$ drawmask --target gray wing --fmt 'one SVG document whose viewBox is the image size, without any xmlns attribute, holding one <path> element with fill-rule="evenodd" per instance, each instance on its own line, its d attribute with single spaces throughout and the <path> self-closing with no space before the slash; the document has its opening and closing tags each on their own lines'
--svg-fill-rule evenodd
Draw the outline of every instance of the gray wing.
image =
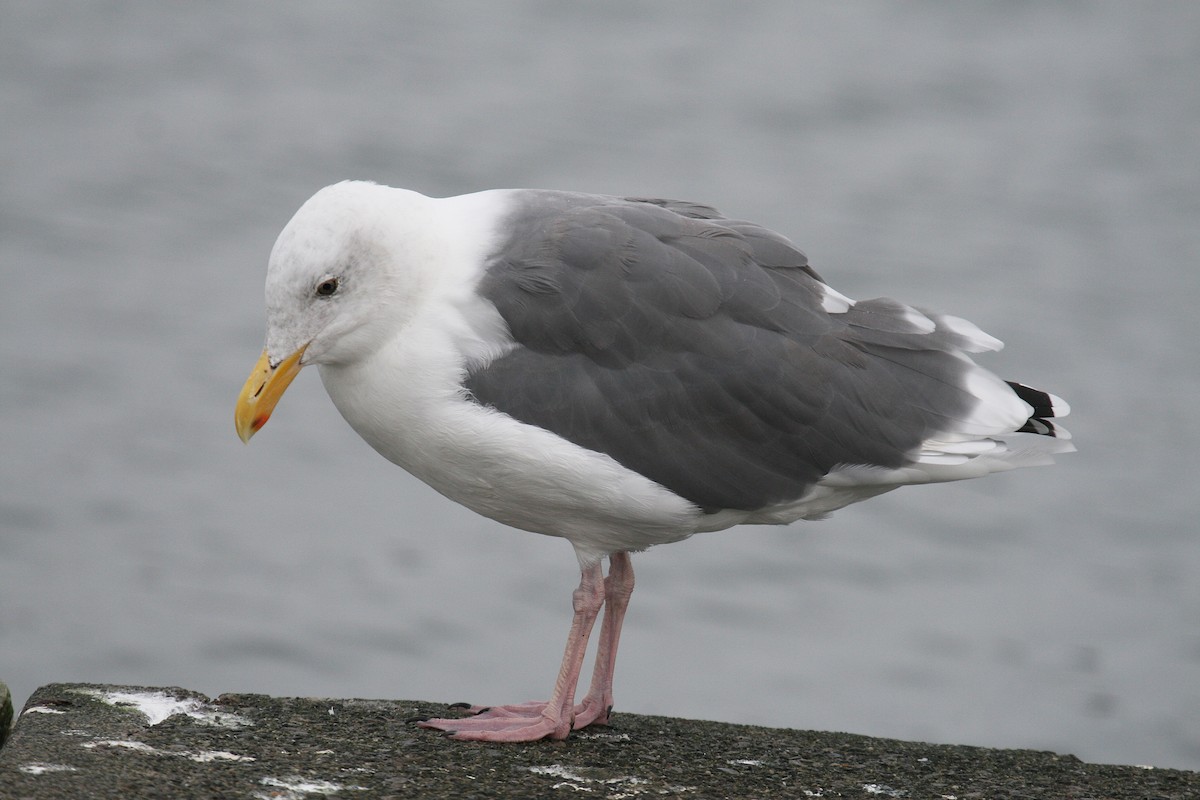
<svg viewBox="0 0 1200 800">
<path fill-rule="evenodd" d="M 966 414 L 977 401 L 959 387 L 969 364 L 956 354 L 955 334 L 914 327 L 910 310 L 890 300 L 859 301 L 848 313 L 831 314 L 822 309 L 823 285 L 803 254 L 785 238 L 752 223 L 727 219 L 707 206 L 661 200 L 624 199 L 551 192 L 527 192 L 508 223 L 513 234 L 490 259 L 479 288 L 508 323 L 517 348 L 468 374 L 464 385 L 476 401 L 609 456 L 703 508 L 754 510 L 794 500 L 837 465 L 866 464 L 895 467 L 908 463 L 921 442 Z"/>
</svg>

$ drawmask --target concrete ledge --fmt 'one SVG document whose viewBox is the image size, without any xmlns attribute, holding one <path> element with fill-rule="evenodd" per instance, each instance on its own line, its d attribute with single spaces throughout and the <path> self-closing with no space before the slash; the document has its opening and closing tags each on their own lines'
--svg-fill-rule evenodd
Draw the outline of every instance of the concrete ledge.
<svg viewBox="0 0 1200 800">
<path fill-rule="evenodd" d="M 184 689 L 53 683 L 34 692 L 0 754 L 0 797 L 4 800 L 50 798 L 283 798 L 511 798 L 574 797 L 787 798 L 794 797 L 909 798 L 1200 798 L 1200 772 L 1086 764 L 1073 757 L 1044 752 L 921 744 L 851 735 L 765 728 L 626 714 L 617 714 L 611 727 L 574 734 L 567 741 L 497 746 L 455 742 L 411 724 L 414 716 L 460 714 L 437 702 L 303 699 L 231 694 L 212 699 Z"/>
</svg>

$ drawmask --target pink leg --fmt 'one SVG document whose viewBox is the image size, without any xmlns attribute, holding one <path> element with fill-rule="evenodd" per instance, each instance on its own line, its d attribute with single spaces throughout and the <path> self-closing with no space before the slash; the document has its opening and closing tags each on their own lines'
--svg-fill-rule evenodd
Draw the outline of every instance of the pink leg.
<svg viewBox="0 0 1200 800">
<path fill-rule="evenodd" d="M 422 722 L 420 726 L 450 732 L 455 739 L 503 742 L 533 741 L 544 738 L 565 739 L 571 730 L 574 713 L 574 696 L 589 637 L 597 616 L 605 601 L 605 586 L 601 564 L 583 569 L 579 586 L 573 593 L 574 615 L 564 656 L 551 698 L 547 703 L 490 708 L 472 717 L 460 719 L 433 719 Z"/>
<path fill-rule="evenodd" d="M 574 728 L 579 729 L 594 723 L 607 725 L 613 704 L 612 684 L 619 640 L 624 617 L 634 586 L 634 576 L 630 557 L 628 553 L 621 552 L 611 555 L 609 575 L 605 581 L 605 609 L 590 690 L 581 703 L 576 706 Z"/>
</svg>

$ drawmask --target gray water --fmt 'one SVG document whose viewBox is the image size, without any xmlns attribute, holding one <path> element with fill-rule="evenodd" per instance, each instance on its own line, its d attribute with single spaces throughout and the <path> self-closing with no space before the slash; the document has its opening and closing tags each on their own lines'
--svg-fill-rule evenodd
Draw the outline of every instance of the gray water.
<svg viewBox="0 0 1200 800">
<path fill-rule="evenodd" d="M 301 375 L 268 427 L 247 449 L 233 434 L 232 403 L 263 342 L 262 280 L 270 244 L 296 207 L 319 187 L 349 176 L 443 195 L 490 187 L 534 186 L 693 199 L 791 235 L 835 287 L 852 297 L 888 296 L 967 317 L 1009 344 L 988 366 L 1069 398 L 1079 451 L 1054 467 L 892 493 L 815 523 L 708 534 L 642 554 L 617 677 L 618 710 L 1073 753 L 1087 760 L 1200 768 L 1200 501 L 1197 486 L 1200 302 L 1200 3 L 742 3 L 204 4 L 3 2 L 0 21 L 0 674 L 20 700 L 50 680 L 181 685 L 201 691 L 513 702 L 546 695 L 558 665 L 577 568 L 566 542 L 508 530 L 453 505 L 371 452 L 338 417 L 314 373 Z"/>
</svg>

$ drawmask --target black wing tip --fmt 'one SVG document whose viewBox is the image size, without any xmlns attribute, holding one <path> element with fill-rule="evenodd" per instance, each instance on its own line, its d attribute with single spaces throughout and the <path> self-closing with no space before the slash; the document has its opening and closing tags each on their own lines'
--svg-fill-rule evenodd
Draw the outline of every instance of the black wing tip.
<svg viewBox="0 0 1200 800">
<path fill-rule="evenodd" d="M 1005 381 L 1020 399 L 1032 407 L 1033 412 L 1023 426 L 1016 431 L 1058 438 L 1070 438 L 1063 429 L 1055 424 L 1052 419 L 1065 416 L 1069 413 L 1069 407 L 1064 400 L 1048 392 L 1013 381 Z"/>
</svg>

